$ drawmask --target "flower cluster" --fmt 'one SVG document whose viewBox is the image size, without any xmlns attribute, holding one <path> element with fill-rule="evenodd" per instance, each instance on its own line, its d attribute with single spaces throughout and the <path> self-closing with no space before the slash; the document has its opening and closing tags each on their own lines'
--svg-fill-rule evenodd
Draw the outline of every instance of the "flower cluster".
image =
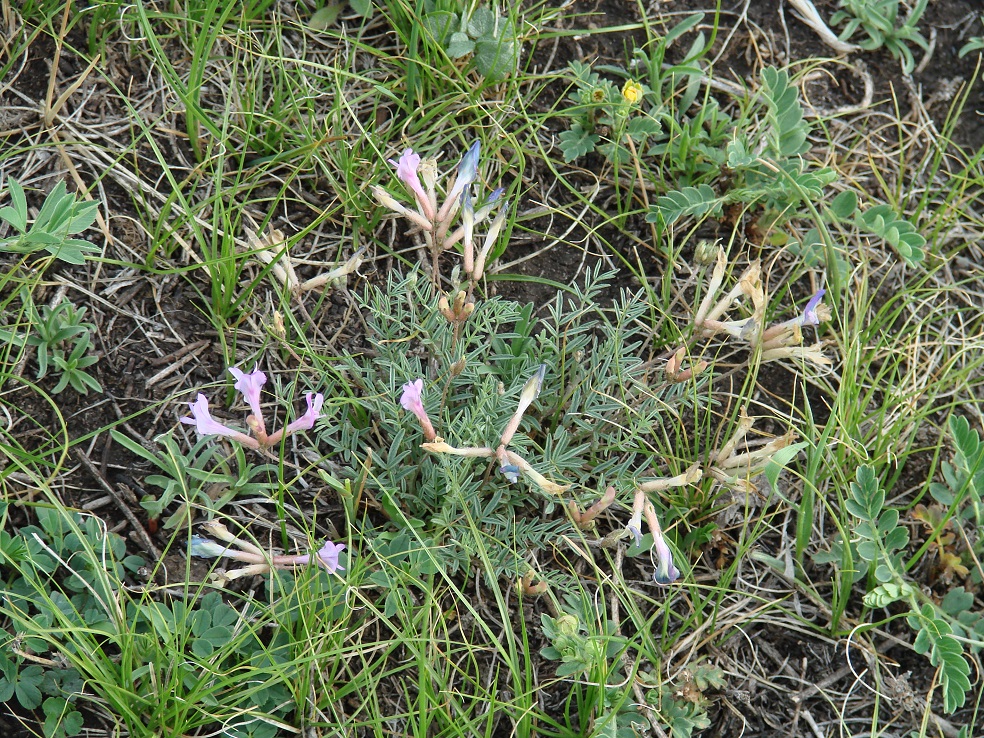
<svg viewBox="0 0 984 738">
<path fill-rule="evenodd" d="M 193 535 L 190 539 L 190 555 L 205 558 L 223 557 L 248 564 L 241 568 L 223 572 L 219 576 L 220 580 L 227 581 L 246 576 L 264 574 L 275 568 L 291 568 L 308 565 L 312 562 L 326 569 L 330 574 L 345 570 L 339 562 L 339 556 L 345 545 L 327 541 L 322 548 L 313 554 L 293 555 L 276 554 L 264 550 L 235 536 L 222 524 L 216 521 L 211 521 L 203 525 L 204 532 L 230 545 L 223 545 L 199 535 Z"/>
<path fill-rule="evenodd" d="M 735 434 L 720 449 L 711 453 L 710 463 L 706 468 L 707 474 L 724 485 L 745 493 L 754 492 L 756 488 L 750 480 L 764 472 L 769 463 L 777 452 L 793 443 L 796 439 L 796 433 L 791 430 L 783 435 L 764 442 L 753 442 L 757 447 L 753 450 L 738 452 L 738 446 L 744 442 L 746 449 L 750 443 L 745 440 L 755 421 L 747 415 L 742 407 Z"/>
<path fill-rule="evenodd" d="M 246 421 L 251 433 L 246 433 L 219 423 L 211 417 L 207 398 L 201 392 L 197 396 L 196 401 L 190 404 L 192 415 L 180 418 L 181 422 L 195 426 L 200 435 L 217 435 L 226 437 L 254 450 L 275 446 L 284 438 L 298 431 L 310 430 L 321 415 L 321 409 L 324 399 L 321 393 L 306 393 L 307 410 L 301 417 L 272 434 L 267 433 L 260 403 L 261 390 L 266 381 L 266 374 L 256 369 L 248 374 L 233 366 L 228 370 L 236 379 L 235 388 L 241 392 L 251 411 Z"/>
<path fill-rule="evenodd" d="M 656 479 L 641 483 L 635 489 L 633 497 L 633 513 L 625 528 L 615 532 L 601 541 L 601 545 L 613 545 L 616 541 L 626 538 L 631 538 L 636 546 L 641 546 L 643 541 L 642 521 L 644 516 L 652 538 L 652 545 L 657 557 L 657 563 L 653 578 L 657 584 L 667 585 L 679 579 L 680 572 L 674 564 L 672 552 L 666 541 L 653 504 L 648 498 L 648 493 L 666 490 L 670 488 L 694 484 L 702 478 L 702 473 L 696 463 L 682 474 L 673 477 Z M 595 517 L 612 505 L 616 498 L 616 491 L 614 487 L 609 487 L 601 498 L 587 510 L 582 512 L 574 501 L 569 502 L 569 511 L 576 525 L 584 531 L 593 526 Z"/>
<path fill-rule="evenodd" d="M 522 392 L 516 409 L 501 435 L 497 447 L 453 447 L 438 436 L 424 407 L 422 398 L 423 380 L 418 379 L 403 385 L 400 404 L 417 418 L 426 441 L 420 446 L 427 451 L 473 458 L 497 459 L 499 471 L 511 483 L 517 483 L 521 474 L 526 476 L 545 492 L 556 495 L 563 494 L 570 486 L 549 481 L 535 470 L 524 458 L 506 448 L 512 439 L 526 411 L 538 395 L 545 375 L 546 365 L 541 365 L 536 374 L 528 380 Z M 677 477 L 654 480 L 640 484 L 635 491 L 633 515 L 626 528 L 614 534 L 614 539 L 631 536 L 639 546 L 642 540 L 642 519 L 644 515 L 652 537 L 658 563 L 654 578 L 657 583 L 665 586 L 679 578 L 680 572 L 674 565 L 671 551 L 664 538 L 654 506 L 647 498 L 647 493 L 695 483 L 701 478 L 701 472 L 696 465 Z M 587 511 L 582 512 L 572 500 L 569 505 L 571 516 L 577 526 L 585 530 L 592 525 L 595 518 L 615 501 L 617 493 L 614 487 L 609 487 L 604 496 Z M 536 593 L 527 586 L 527 594 Z"/>
<path fill-rule="evenodd" d="M 343 284 L 348 276 L 359 268 L 367 251 L 366 247 L 357 250 L 345 261 L 330 269 L 302 282 L 294 269 L 294 263 L 289 252 L 287 239 L 281 231 L 273 228 L 259 235 L 247 228 L 245 232 L 246 238 L 246 246 L 253 257 L 264 265 L 270 265 L 270 273 L 295 296 L 310 291 L 323 288 L 330 289 L 338 284 Z"/>
<path fill-rule="evenodd" d="M 735 286 L 727 293 L 719 295 L 727 267 L 724 249 L 718 249 L 715 266 L 707 285 L 705 296 L 695 314 L 694 326 L 704 337 L 723 333 L 761 350 L 761 361 L 766 362 L 786 358 L 802 358 L 821 365 L 830 365 L 832 361 L 823 355 L 821 342 L 804 348 L 802 330 L 803 326 L 817 326 L 831 319 L 830 309 L 822 301 L 824 290 L 819 290 L 809 301 L 802 314 L 790 320 L 768 327 L 764 325 L 767 297 L 761 281 L 761 267 L 756 261 L 743 272 Z M 738 320 L 722 320 L 726 312 L 743 296 L 752 303 L 752 317 Z"/>
<path fill-rule="evenodd" d="M 432 453 L 441 453 L 465 457 L 497 459 L 501 472 L 510 483 L 516 483 L 522 473 L 546 493 L 560 495 L 571 485 L 560 485 L 548 480 L 540 474 L 523 458 L 507 448 L 517 429 L 525 412 L 539 394 L 546 371 L 546 365 L 541 365 L 536 374 L 528 380 L 521 394 L 517 408 L 503 432 L 496 447 L 452 447 L 437 435 L 422 402 L 423 379 L 418 379 L 403 385 L 400 401 L 401 405 L 416 416 L 427 441 L 420 447 Z"/>
<path fill-rule="evenodd" d="M 439 254 L 461 242 L 463 255 L 463 271 L 473 283 L 482 279 L 489 254 L 505 224 L 508 202 L 498 203 L 505 189 L 499 187 L 490 193 L 484 203 L 476 208 L 472 185 L 477 179 L 481 145 L 476 141 L 461 158 L 453 183 L 446 193 L 442 204 L 438 205 L 436 161 L 423 159 L 412 148 L 407 148 L 397 161 L 389 160 L 395 166 L 397 176 L 405 185 L 415 200 L 415 207 L 407 207 L 378 185 L 371 188 L 379 205 L 410 220 L 420 231 L 435 260 Z M 497 206 L 499 211 L 492 221 L 480 250 L 476 254 L 475 227 L 489 218 Z M 453 231 L 451 227 L 460 210 L 461 224 Z"/>
</svg>

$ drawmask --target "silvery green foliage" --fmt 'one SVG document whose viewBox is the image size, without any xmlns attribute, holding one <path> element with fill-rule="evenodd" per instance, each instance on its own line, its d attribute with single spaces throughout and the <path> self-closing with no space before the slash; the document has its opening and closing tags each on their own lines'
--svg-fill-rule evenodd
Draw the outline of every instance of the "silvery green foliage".
<svg viewBox="0 0 984 738">
<path fill-rule="evenodd" d="M 463 5 L 435 0 L 425 0 L 423 19 L 424 26 L 434 39 L 442 45 L 450 57 L 454 59 L 472 56 L 477 71 L 484 77 L 491 80 L 500 80 L 516 70 L 521 45 L 513 22 L 487 6 L 480 6 L 470 10 Z"/>
<path fill-rule="evenodd" d="M 532 306 L 497 297 L 480 300 L 455 339 L 455 327 L 439 312 L 431 281 L 415 271 L 406 276 L 391 275 L 386 286 L 369 287 L 361 299 L 373 360 L 355 356 L 343 365 L 352 395 L 330 433 L 320 436 L 339 468 L 363 469 L 370 452 L 373 462 L 368 483 L 391 521 L 414 532 L 450 570 L 468 567 L 472 556 L 487 555 L 495 573 L 524 574 L 523 556 L 574 530 L 557 508 L 560 500 L 522 482 L 512 486 L 488 460 L 429 453 L 419 447 L 424 439 L 412 415 L 399 408 L 400 386 L 419 377 L 424 379 L 423 402 L 438 435 L 453 447 L 494 446 L 514 411 L 523 385 L 542 363 L 548 368 L 539 397 L 528 410 L 510 446 L 550 481 L 574 485 L 568 495 L 592 502 L 608 483 L 629 489 L 635 476 L 653 472 L 653 448 L 664 435 L 663 418 L 687 403 L 679 389 L 658 390 L 648 385 L 653 373 L 642 357 L 653 330 L 646 325 L 650 307 L 642 296 L 624 292 L 610 309 L 598 307 L 612 273 L 588 273 L 584 285 L 558 294 L 538 320 Z"/>
<path fill-rule="evenodd" d="M 90 389 L 101 393 L 102 388 L 98 380 L 85 370 L 98 362 L 98 356 L 91 355 L 91 334 L 95 328 L 93 324 L 84 321 L 86 308 L 77 309 L 69 300 L 63 300 L 53 307 L 44 304 L 39 312 L 30 290 L 24 286 L 19 292 L 26 319 L 20 327 L 25 327 L 24 331 L 0 328 L 0 341 L 19 347 L 29 346 L 35 348 L 37 365 L 36 378 L 41 379 L 51 373 L 59 376 L 58 382 L 52 389 L 52 394 L 58 394 L 70 386 L 84 396 Z"/>
</svg>

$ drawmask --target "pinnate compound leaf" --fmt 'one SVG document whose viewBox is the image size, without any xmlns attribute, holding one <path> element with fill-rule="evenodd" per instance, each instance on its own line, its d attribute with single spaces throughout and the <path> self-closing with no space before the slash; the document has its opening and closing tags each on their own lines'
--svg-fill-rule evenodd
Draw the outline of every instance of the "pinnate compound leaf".
<svg viewBox="0 0 984 738">
<path fill-rule="evenodd" d="M 944 694 L 944 708 L 946 712 L 951 713 L 963 706 L 966 700 L 966 694 L 970 690 L 971 684 L 969 679 L 970 667 L 963 655 L 960 643 L 951 636 L 947 636 L 938 643 L 931 660 L 936 656 L 938 663 L 933 664 L 940 667 L 941 672 L 940 676 Z"/>
<path fill-rule="evenodd" d="M 885 498 L 879 484 L 873 467 L 869 465 L 861 465 L 856 472 L 856 481 L 850 484 L 851 496 L 846 502 L 846 508 L 853 515 L 864 521 L 871 522 L 877 521 L 882 511 Z"/>
<path fill-rule="evenodd" d="M 939 679 L 943 690 L 944 708 L 947 713 L 951 713 L 963 706 L 971 686 L 969 676 L 971 669 L 964 656 L 962 647 L 959 641 L 953 637 L 951 628 L 945 621 L 937 617 L 933 605 L 926 603 L 919 612 L 913 612 L 906 618 L 909 625 L 918 631 L 913 647 L 917 653 L 929 655 L 930 663 L 939 669 Z"/>
<path fill-rule="evenodd" d="M 788 72 L 770 66 L 762 70 L 763 91 L 769 110 L 767 118 L 771 125 L 771 145 L 776 155 L 783 158 L 804 153 L 810 149 L 807 140 L 809 128 L 803 118 L 803 111 L 798 99 L 798 89 L 790 84 Z"/>
<path fill-rule="evenodd" d="M 696 186 L 686 187 L 679 190 L 669 192 L 665 195 L 658 198 L 657 203 L 650 211 L 646 218 L 647 222 L 661 222 L 667 226 L 684 217 L 691 216 L 697 217 L 710 213 L 717 213 L 721 208 L 722 200 L 709 185 L 701 184 Z"/>
<path fill-rule="evenodd" d="M 915 591 L 913 587 L 907 583 L 903 583 L 887 582 L 876 587 L 869 592 L 864 598 L 864 604 L 869 607 L 877 609 L 886 607 L 893 603 L 911 596 Z"/>
<path fill-rule="evenodd" d="M 915 266 L 923 260 L 925 255 L 923 249 L 927 241 L 909 221 L 901 217 L 888 204 L 880 204 L 870 208 L 856 216 L 859 224 L 877 236 L 885 240 L 909 266 Z"/>
<path fill-rule="evenodd" d="M 974 594 L 968 591 L 963 587 L 958 587 L 949 591 L 944 597 L 939 606 L 943 611 L 952 616 L 958 616 L 964 614 L 972 608 L 974 603 Z"/>
<path fill-rule="evenodd" d="M 830 203 L 829 209 L 834 218 L 838 221 L 846 221 L 852 217 L 857 210 L 858 202 L 857 194 L 852 190 L 845 190 L 836 196 Z"/>
</svg>

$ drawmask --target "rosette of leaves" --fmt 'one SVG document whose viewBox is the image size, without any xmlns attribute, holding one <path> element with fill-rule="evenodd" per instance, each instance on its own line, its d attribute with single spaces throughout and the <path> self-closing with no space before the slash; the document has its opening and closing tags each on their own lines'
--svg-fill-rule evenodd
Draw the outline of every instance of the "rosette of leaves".
<svg viewBox="0 0 984 738">
<path fill-rule="evenodd" d="M 472 56 L 477 71 L 484 77 L 491 80 L 501 80 L 516 69 L 520 47 L 514 22 L 485 6 L 479 7 L 469 14 L 438 7 L 435 0 L 426 0 L 423 20 L 425 26 L 434 39 L 442 45 L 451 58 L 456 59 Z"/>
<path fill-rule="evenodd" d="M 90 389 L 101 393 L 102 388 L 98 380 L 85 370 L 97 363 L 99 357 L 91 354 L 91 332 L 95 330 L 95 325 L 84 321 L 86 308 L 77 309 L 70 301 L 64 300 L 53 307 L 45 305 L 38 311 L 28 290 L 24 287 L 21 291 L 21 298 L 26 307 L 28 332 L 20 332 L 0 327 L 0 340 L 14 345 L 35 347 L 38 367 L 36 377 L 42 380 L 50 371 L 60 377 L 52 392 L 57 395 L 69 386 L 81 394 L 87 394 Z"/>
</svg>

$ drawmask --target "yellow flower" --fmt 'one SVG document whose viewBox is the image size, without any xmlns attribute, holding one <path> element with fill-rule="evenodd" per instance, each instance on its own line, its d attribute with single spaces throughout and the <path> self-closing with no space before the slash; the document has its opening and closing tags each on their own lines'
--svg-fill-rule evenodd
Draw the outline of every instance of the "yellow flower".
<svg viewBox="0 0 984 738">
<path fill-rule="evenodd" d="M 642 86 L 638 83 L 632 80 L 627 80 L 624 85 L 621 92 L 624 100 L 630 104 L 635 104 L 641 101 L 644 91 Z"/>
</svg>

